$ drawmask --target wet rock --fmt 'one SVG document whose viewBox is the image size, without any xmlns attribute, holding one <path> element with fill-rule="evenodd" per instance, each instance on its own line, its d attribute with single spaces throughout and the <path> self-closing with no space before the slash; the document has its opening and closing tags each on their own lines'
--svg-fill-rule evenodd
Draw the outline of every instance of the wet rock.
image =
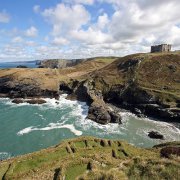
<svg viewBox="0 0 180 180">
<path fill-rule="evenodd" d="M 111 112 L 113 111 L 109 112 L 111 119 L 110 123 L 115 123 L 122 124 L 122 117 L 117 113 L 119 112 Z"/>
<path fill-rule="evenodd" d="M 163 157 L 168 158 L 172 155 L 180 156 L 180 147 L 175 147 L 171 146 L 173 147 L 166 147 L 162 148 L 160 152 L 162 158 Z"/>
<path fill-rule="evenodd" d="M 23 99 L 17 98 L 13 100 L 12 99 L 12 103 L 18 104 L 23 103 L 24 103 Z"/>
<path fill-rule="evenodd" d="M 111 122 L 111 117 L 106 108 L 105 110 L 105 107 L 96 105 L 92 104 L 94 105 L 91 105 L 88 112 L 88 116 L 87 118 L 92 120 L 98 123 L 103 124 L 107 124 Z"/>
<path fill-rule="evenodd" d="M 153 139 L 159 139 L 164 140 L 164 136 L 158 132 L 154 131 L 150 131 L 152 132 L 148 132 L 148 136 Z"/>
<path fill-rule="evenodd" d="M 46 101 L 42 99 L 32 99 L 24 101 L 30 104 L 42 104 L 46 103 Z"/>
</svg>

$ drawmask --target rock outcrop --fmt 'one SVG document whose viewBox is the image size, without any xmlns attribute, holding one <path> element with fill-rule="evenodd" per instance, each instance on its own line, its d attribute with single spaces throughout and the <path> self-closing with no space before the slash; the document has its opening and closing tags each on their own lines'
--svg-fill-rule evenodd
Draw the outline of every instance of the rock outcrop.
<svg viewBox="0 0 180 180">
<path fill-rule="evenodd" d="M 12 103 L 19 104 L 23 103 L 34 104 L 43 104 L 47 102 L 43 99 L 38 98 L 28 99 L 16 98 L 12 100 Z"/>
<path fill-rule="evenodd" d="M 170 146 L 162 148 L 160 152 L 161 156 L 161 157 L 170 158 L 170 156 L 174 155 L 175 156 L 180 156 L 180 147 L 171 146 L 169 147 Z"/>
<path fill-rule="evenodd" d="M 104 102 L 103 98 L 102 93 L 98 92 L 97 91 L 94 86 L 94 81 L 92 80 L 79 81 L 75 80 L 75 81 L 72 80 L 69 84 L 65 84 L 63 81 L 60 86 L 60 91 L 66 92 L 70 93 L 69 94 L 68 98 L 71 99 L 77 99 L 77 100 L 86 102 L 90 107 L 89 108 L 88 114 L 87 118 L 92 120 L 98 123 L 103 124 L 113 123 L 117 123 L 121 124 L 121 118 L 120 114 L 111 108 L 109 108 L 107 104 Z"/>
<path fill-rule="evenodd" d="M 154 131 L 150 131 L 152 132 L 148 132 L 148 136 L 153 139 L 159 139 L 164 140 L 164 136 L 158 132 Z"/>
<path fill-rule="evenodd" d="M 55 59 L 51 59 L 49 60 L 43 60 L 40 62 L 39 62 L 38 66 L 39 64 L 39 68 L 53 68 L 51 69 L 58 68 L 58 69 L 61 68 L 59 69 L 64 68 L 71 67 L 83 62 L 87 60 L 85 59 L 77 59 L 71 60 Z"/>
</svg>

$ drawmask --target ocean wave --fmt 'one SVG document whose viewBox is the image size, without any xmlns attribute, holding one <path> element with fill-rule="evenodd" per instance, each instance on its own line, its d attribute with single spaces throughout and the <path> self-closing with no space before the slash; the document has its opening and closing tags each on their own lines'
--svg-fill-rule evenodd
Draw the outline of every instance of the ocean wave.
<svg viewBox="0 0 180 180">
<path fill-rule="evenodd" d="M 74 126 L 73 124 L 66 124 L 62 125 L 62 123 L 50 123 L 47 127 L 39 128 L 31 126 L 23 129 L 18 132 L 17 135 L 21 136 L 22 135 L 27 134 L 33 131 L 47 131 L 55 129 L 68 129 L 77 136 L 81 136 L 82 135 L 82 131 L 77 130 Z"/>
<path fill-rule="evenodd" d="M 0 152 L 0 160 L 2 160 L 7 159 L 11 157 L 11 154 L 7 152 Z"/>
</svg>

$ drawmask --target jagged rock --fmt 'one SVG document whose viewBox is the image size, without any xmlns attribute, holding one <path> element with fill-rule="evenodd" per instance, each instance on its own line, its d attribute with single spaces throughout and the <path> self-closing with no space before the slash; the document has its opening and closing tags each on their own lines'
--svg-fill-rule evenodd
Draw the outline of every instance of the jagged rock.
<svg viewBox="0 0 180 180">
<path fill-rule="evenodd" d="M 23 99 L 17 98 L 13 100 L 12 99 L 12 103 L 18 104 L 23 103 L 24 103 Z"/>
<path fill-rule="evenodd" d="M 106 110 L 103 106 L 99 106 L 92 104 L 94 105 L 91 105 L 89 109 L 87 118 L 88 118 L 98 123 L 103 124 L 107 124 L 111 122 L 111 117 L 107 110 L 107 108 Z"/>
<path fill-rule="evenodd" d="M 172 155 L 180 156 L 180 147 L 175 147 L 171 146 L 173 147 L 166 147 L 162 148 L 160 152 L 162 158 L 163 157 L 168 158 Z"/>
<path fill-rule="evenodd" d="M 150 131 L 152 132 L 148 132 L 148 136 L 153 139 L 159 139 L 163 140 L 164 138 L 164 136 L 158 132 L 154 131 Z"/>
<path fill-rule="evenodd" d="M 145 116 L 141 110 L 137 108 L 134 108 L 132 112 L 136 114 L 137 116 L 137 117 L 141 118 L 145 117 Z"/>
<path fill-rule="evenodd" d="M 122 119 L 120 115 L 119 115 L 117 111 L 116 113 L 111 111 L 109 112 L 111 119 L 110 123 L 115 123 L 122 124 Z"/>
</svg>

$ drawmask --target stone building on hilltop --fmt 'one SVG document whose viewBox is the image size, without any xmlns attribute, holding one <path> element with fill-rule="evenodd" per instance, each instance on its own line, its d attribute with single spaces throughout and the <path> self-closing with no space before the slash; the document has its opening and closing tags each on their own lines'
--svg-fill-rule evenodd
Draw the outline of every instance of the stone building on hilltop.
<svg viewBox="0 0 180 180">
<path fill-rule="evenodd" d="M 169 44 L 160 44 L 162 45 L 151 46 L 151 53 L 158 52 L 170 52 L 171 50 L 171 45 Z"/>
</svg>

